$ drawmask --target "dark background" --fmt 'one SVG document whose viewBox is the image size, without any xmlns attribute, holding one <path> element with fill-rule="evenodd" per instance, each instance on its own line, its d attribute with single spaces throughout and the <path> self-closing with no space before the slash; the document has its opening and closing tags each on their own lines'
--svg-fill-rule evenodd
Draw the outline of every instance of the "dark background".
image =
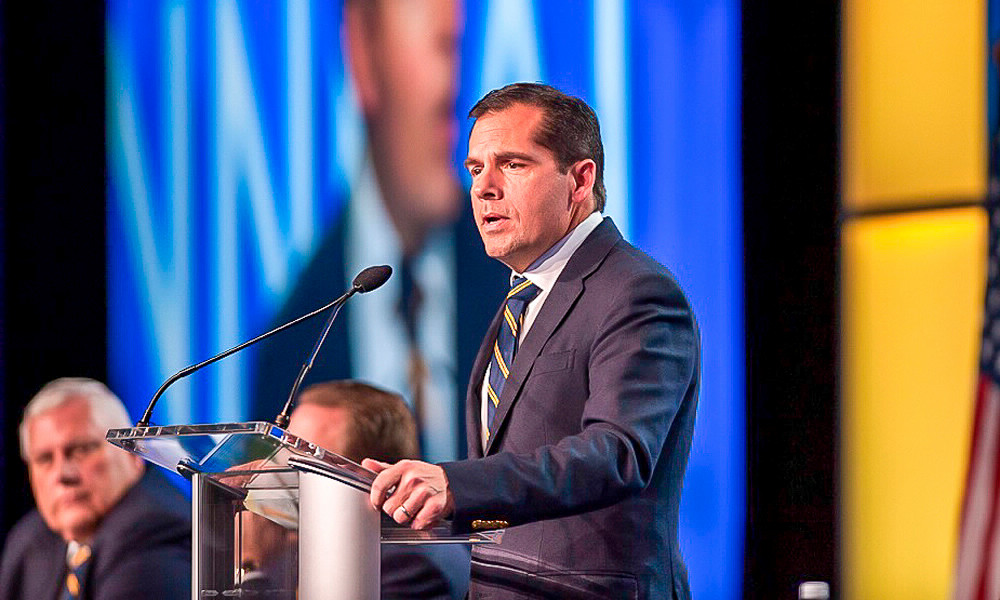
<svg viewBox="0 0 1000 600">
<path fill-rule="evenodd" d="M 747 517 L 744 590 L 745 598 L 795 598 L 798 582 L 809 580 L 837 582 L 838 541 L 837 514 L 838 372 L 838 275 L 840 16 L 840 3 L 826 0 L 817 2 L 743 2 L 743 92 L 743 153 L 747 414 Z"/>
<path fill-rule="evenodd" d="M 87 376 L 106 381 L 105 247 L 104 8 L 100 2 L 4 2 L 2 19 L 3 93 L 3 248 L 2 385 L 3 497 L 2 529 L 4 533 L 32 504 L 24 467 L 19 459 L 17 428 L 24 403 L 46 382 L 59 376 Z"/>
<path fill-rule="evenodd" d="M 837 299 L 839 171 L 839 2 L 743 2 L 742 104 L 747 404 L 747 499 L 744 596 L 750 598 L 794 598 L 798 582 L 809 579 L 837 581 Z M 105 15 L 102 1 L 53 2 L 3 2 L 0 17 L 0 141 L 4 155 L 0 172 L 0 373 L 0 444 L 0 538 L 32 504 L 23 465 L 18 458 L 17 427 L 23 405 L 45 382 L 60 376 L 87 376 L 106 381 L 105 200 Z"/>
</svg>

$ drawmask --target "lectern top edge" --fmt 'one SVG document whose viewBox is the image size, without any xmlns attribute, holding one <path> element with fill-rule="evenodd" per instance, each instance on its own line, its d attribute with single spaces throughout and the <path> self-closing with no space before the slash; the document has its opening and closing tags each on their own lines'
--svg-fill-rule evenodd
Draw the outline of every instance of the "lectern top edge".
<svg viewBox="0 0 1000 600">
<path fill-rule="evenodd" d="M 147 461 L 190 478 L 197 473 L 201 482 L 209 482 L 238 499 L 241 506 L 279 523 L 298 521 L 298 473 L 309 473 L 338 481 L 367 495 L 376 474 L 345 457 L 334 453 L 267 422 L 252 421 L 233 423 L 134 427 L 108 430 L 107 441 L 143 458 Z M 426 531 L 417 531 L 386 518 L 382 522 L 381 542 L 390 544 L 498 543 L 503 530 L 454 534 L 448 522 Z M 264 506 L 269 507 L 270 516 L 257 510 Z M 283 518 L 275 518 L 273 513 L 281 513 Z"/>
<path fill-rule="evenodd" d="M 186 475 L 193 471 L 212 477 L 247 469 L 259 471 L 289 468 L 288 458 L 298 456 L 321 462 L 336 471 L 340 478 L 350 480 L 359 488 L 370 489 L 375 473 L 340 455 L 323 448 L 270 423 L 259 421 L 244 422 L 136 427 L 112 429 L 107 432 L 106 440 L 163 468 Z M 233 480 L 227 477 L 227 484 L 232 486 Z"/>
</svg>

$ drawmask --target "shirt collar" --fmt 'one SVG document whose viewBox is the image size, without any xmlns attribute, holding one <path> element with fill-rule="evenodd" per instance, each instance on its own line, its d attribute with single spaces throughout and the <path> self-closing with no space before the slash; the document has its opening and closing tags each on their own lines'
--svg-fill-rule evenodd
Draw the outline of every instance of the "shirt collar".
<svg viewBox="0 0 1000 600">
<path fill-rule="evenodd" d="M 512 271 L 511 278 L 512 284 L 515 277 L 523 276 L 544 291 L 551 289 L 571 257 L 587 238 L 603 221 L 603 216 L 600 212 L 595 211 L 537 259 L 521 274 Z"/>
</svg>

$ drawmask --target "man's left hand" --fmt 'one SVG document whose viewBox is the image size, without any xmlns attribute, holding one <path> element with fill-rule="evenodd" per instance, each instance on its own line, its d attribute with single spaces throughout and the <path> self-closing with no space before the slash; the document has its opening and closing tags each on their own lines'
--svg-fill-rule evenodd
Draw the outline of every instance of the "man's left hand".
<svg viewBox="0 0 1000 600">
<path fill-rule="evenodd" d="M 367 458 L 362 461 L 362 466 L 377 473 L 371 489 L 370 496 L 372 504 L 376 509 L 381 509 L 399 524 L 407 524 L 414 529 L 428 529 L 454 512 L 454 499 L 449 487 L 447 476 L 442 468 L 436 465 L 414 460 L 403 460 L 393 465 Z"/>
</svg>

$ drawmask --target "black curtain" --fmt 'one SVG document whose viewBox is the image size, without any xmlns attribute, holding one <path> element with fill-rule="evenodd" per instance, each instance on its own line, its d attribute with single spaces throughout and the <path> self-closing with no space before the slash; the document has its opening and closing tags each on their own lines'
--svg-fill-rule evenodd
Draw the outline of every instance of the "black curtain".
<svg viewBox="0 0 1000 600">
<path fill-rule="evenodd" d="M 3 372 L 2 401 L 2 535 L 33 504 L 18 449 L 17 428 L 24 404 L 46 382 L 59 376 L 88 376 L 106 381 L 105 202 L 104 27 L 105 11 L 103 2 L 67 1 L 3 2 L 2 28 L 3 96 L 2 104 L 3 188 L 0 209 L 3 221 L 2 312 L 0 319 L 0 354 Z"/>
<path fill-rule="evenodd" d="M 820 0 L 812 2 L 743 2 L 743 151 L 747 405 L 747 523 L 744 590 L 746 598 L 795 598 L 798 583 L 809 579 L 836 583 L 838 554 L 836 457 L 838 429 L 837 365 L 839 153 L 840 3 Z"/>
</svg>

